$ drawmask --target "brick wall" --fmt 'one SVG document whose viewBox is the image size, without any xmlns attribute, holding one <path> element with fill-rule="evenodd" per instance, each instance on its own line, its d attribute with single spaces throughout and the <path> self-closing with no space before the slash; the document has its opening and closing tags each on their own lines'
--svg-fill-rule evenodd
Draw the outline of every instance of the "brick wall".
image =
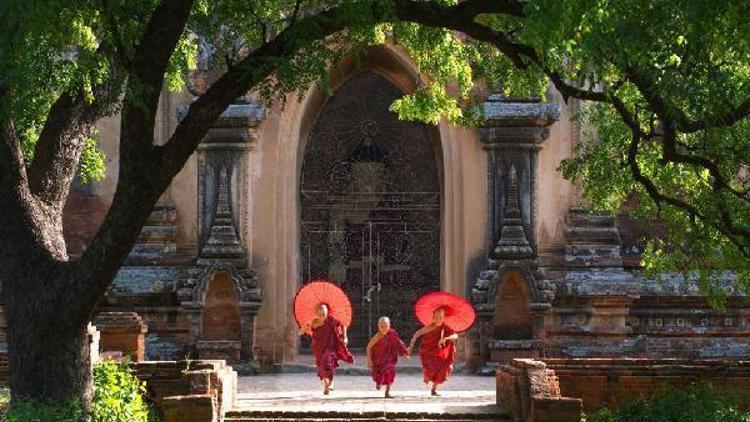
<svg viewBox="0 0 750 422">
<path fill-rule="evenodd" d="M 541 360 L 516 359 L 496 372 L 498 405 L 513 414 L 515 420 L 521 422 L 563 421 L 579 421 L 582 408 L 589 411 L 605 407 L 613 408 L 635 398 L 647 398 L 666 386 L 684 387 L 692 383 L 701 382 L 725 389 L 736 390 L 750 401 L 750 361 L 667 359 L 600 359 L 590 358 L 572 359 L 549 358 Z"/>
<path fill-rule="evenodd" d="M 543 359 L 548 368 L 554 371 L 559 380 L 562 396 L 582 398 L 585 410 L 593 410 L 603 407 L 614 407 L 638 397 L 648 397 L 668 384 L 678 387 L 686 386 L 696 382 L 708 383 L 722 388 L 735 389 L 745 392 L 750 392 L 750 361 L 671 359 Z"/>
</svg>

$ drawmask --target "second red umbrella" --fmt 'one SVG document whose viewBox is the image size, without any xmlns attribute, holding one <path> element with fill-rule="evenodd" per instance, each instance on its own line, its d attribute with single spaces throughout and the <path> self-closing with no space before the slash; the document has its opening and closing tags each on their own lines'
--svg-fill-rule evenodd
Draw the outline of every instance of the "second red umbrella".
<svg viewBox="0 0 750 422">
<path fill-rule="evenodd" d="M 472 326 L 476 318 L 473 306 L 465 298 L 446 292 L 433 292 L 424 295 L 418 299 L 414 307 L 415 313 L 418 319 L 423 325 L 427 325 L 432 322 L 434 313 L 437 309 L 443 309 L 445 316 L 445 324 L 449 326 L 453 331 L 460 332 L 464 331 Z"/>
</svg>

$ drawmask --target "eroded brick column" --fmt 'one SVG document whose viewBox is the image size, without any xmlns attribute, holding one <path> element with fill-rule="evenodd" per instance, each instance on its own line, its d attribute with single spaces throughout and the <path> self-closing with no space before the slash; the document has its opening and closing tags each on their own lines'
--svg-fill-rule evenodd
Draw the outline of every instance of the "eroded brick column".
<svg viewBox="0 0 750 422">
<path fill-rule="evenodd" d="M 135 361 L 140 361 L 144 360 L 145 343 L 145 335 L 147 331 L 147 326 L 140 316 L 134 312 L 101 312 L 93 319 L 93 324 L 99 332 L 99 349 L 103 357 L 128 357 Z"/>
</svg>

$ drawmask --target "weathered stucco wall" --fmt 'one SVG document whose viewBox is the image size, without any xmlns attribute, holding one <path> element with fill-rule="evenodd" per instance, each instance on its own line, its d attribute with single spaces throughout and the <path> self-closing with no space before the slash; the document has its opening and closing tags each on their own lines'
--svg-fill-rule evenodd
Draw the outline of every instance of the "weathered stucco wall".
<svg viewBox="0 0 750 422">
<path fill-rule="evenodd" d="M 570 100 L 570 104 L 565 104 L 560 94 L 555 89 L 550 89 L 548 95 L 548 101 L 560 104 L 560 119 L 551 126 L 549 136 L 538 156 L 538 182 L 536 191 L 537 211 L 536 230 L 538 243 L 541 248 L 565 242 L 564 232 L 565 226 L 565 219 L 569 208 L 579 202 L 579 192 L 576 186 L 563 178 L 557 169 L 561 160 L 572 156 L 573 150 L 578 134 L 575 124 L 570 120 L 577 106 L 576 100 Z"/>
</svg>

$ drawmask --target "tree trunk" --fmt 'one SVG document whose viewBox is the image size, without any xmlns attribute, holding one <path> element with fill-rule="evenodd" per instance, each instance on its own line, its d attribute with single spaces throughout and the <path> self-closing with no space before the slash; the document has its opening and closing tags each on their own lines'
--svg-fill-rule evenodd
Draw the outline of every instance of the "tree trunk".
<svg viewBox="0 0 750 422">
<path fill-rule="evenodd" d="M 27 399 L 48 402 L 60 402 L 79 401 L 85 409 L 89 409 L 92 396 L 91 367 L 87 319 L 73 318 L 65 313 L 65 308 L 61 295 L 55 293 L 55 280 L 51 280 L 43 274 L 36 272 L 25 276 L 26 283 L 19 283 L 17 279 L 15 285 L 52 287 L 47 289 L 29 289 L 14 293 L 12 289 L 5 289 L 5 308 L 8 325 L 8 334 L 10 386 L 14 402 Z"/>
<path fill-rule="evenodd" d="M 10 386 L 13 403 L 23 400 L 63 403 L 78 400 L 85 409 L 89 408 L 92 395 L 90 351 L 87 328 L 90 315 L 77 315 L 72 311 L 75 300 L 69 292 L 77 278 L 67 257 L 62 229 L 61 207 L 45 207 L 30 199 L 14 197 L 8 198 L 0 192 L 0 201 L 4 200 L 0 222 L 0 238 L 5 243 L 0 252 L 3 307 L 6 315 Z"/>
</svg>

